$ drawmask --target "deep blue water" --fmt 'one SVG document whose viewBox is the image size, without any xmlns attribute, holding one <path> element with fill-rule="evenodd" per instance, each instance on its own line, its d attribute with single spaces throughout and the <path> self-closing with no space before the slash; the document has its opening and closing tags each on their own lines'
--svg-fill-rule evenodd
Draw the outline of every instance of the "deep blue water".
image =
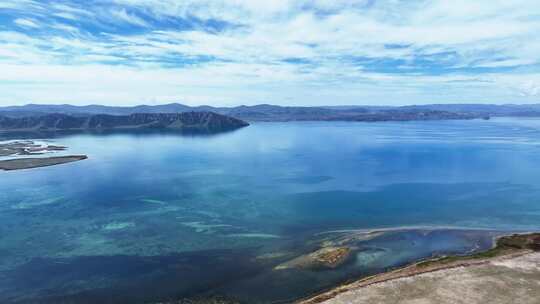
<svg viewBox="0 0 540 304">
<path fill-rule="evenodd" d="M 132 303 L 219 295 L 250 303 L 269 303 L 299 298 L 353 278 L 378 272 L 433 255 L 464 253 L 489 247 L 493 235 L 509 231 L 540 230 L 540 119 L 497 118 L 493 120 L 381 123 L 312 122 L 292 123 L 257 123 L 234 132 L 210 136 L 190 136 L 170 134 L 84 134 L 53 137 L 52 141 L 69 147 L 68 154 L 88 154 L 89 160 L 52 167 L 0 173 L 0 302 L 81 303 Z M 275 266 L 300 255 L 317 249 L 325 241 L 358 234 L 358 229 L 400 228 L 410 228 L 393 230 L 372 239 L 351 241 L 356 250 L 350 262 L 335 270 L 274 270 Z"/>
</svg>

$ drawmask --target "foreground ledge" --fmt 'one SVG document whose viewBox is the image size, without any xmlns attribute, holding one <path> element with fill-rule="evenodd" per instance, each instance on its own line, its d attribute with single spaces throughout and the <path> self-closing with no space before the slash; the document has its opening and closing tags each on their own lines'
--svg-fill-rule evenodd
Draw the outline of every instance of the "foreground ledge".
<svg viewBox="0 0 540 304">
<path fill-rule="evenodd" d="M 331 290 L 296 303 L 300 304 L 307 304 L 324 303 L 344 293 L 356 291 L 370 286 L 404 278 L 412 277 L 423 274 L 464 267 L 485 265 L 496 259 L 511 259 L 527 255 L 536 252 L 540 252 L 540 233 L 532 233 L 530 234 L 516 234 L 497 238 L 495 242 L 495 246 L 490 250 L 465 256 L 451 256 L 428 260 L 413 264 L 400 269 L 372 276 L 356 281 L 352 283 L 343 285 Z"/>
</svg>

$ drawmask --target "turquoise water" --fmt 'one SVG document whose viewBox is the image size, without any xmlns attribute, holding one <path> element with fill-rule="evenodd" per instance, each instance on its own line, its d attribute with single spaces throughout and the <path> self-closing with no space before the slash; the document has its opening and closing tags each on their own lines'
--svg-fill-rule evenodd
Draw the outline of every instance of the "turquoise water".
<svg viewBox="0 0 540 304">
<path fill-rule="evenodd" d="M 318 122 L 258 123 L 234 132 L 207 136 L 192 136 L 169 134 L 83 134 L 51 137 L 54 143 L 69 146 L 68 154 L 88 154 L 89 160 L 52 167 L 0 173 L 0 302 L 81 303 L 144 303 L 162 300 L 222 296 L 248 303 L 275 303 L 300 298 L 350 279 L 378 272 L 433 255 L 464 253 L 489 247 L 493 235 L 510 231 L 540 230 L 540 119 L 499 118 L 493 120 L 381 123 Z M 300 269 L 274 270 L 277 265 L 319 248 L 323 242 L 346 237 L 355 249 L 352 260 L 337 269 L 325 270 Z M 362 230 L 383 229 L 390 231 L 370 239 L 355 238 Z"/>
</svg>

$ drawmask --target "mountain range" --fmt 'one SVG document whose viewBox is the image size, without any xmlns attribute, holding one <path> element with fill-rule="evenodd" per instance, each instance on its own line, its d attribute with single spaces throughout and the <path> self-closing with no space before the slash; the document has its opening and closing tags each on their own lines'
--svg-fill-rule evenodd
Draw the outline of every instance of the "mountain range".
<svg viewBox="0 0 540 304">
<path fill-rule="evenodd" d="M 160 105 L 143 105 L 128 107 L 93 105 L 84 106 L 64 105 L 47 105 L 31 104 L 23 106 L 16 106 L 0 107 L 0 115 L 8 117 L 19 117 L 38 116 L 46 114 L 64 114 L 78 116 L 85 116 L 101 114 L 114 115 L 129 115 L 139 113 L 174 113 L 197 112 L 212 112 L 248 121 L 291 121 L 324 120 L 335 121 L 339 120 L 346 121 L 392 121 L 415 120 L 460 119 L 485 118 L 492 116 L 540 116 L 540 104 L 528 105 L 500 105 L 478 104 L 444 104 L 422 105 L 392 107 L 388 106 L 340 106 L 298 107 L 281 106 L 265 104 L 250 106 L 224 107 L 200 106 L 193 107 L 177 103 Z"/>
</svg>

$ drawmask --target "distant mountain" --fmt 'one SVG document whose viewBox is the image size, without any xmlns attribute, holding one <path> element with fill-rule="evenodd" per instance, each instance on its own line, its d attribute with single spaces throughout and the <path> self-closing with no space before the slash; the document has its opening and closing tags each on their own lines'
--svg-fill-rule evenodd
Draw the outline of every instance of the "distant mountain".
<svg viewBox="0 0 540 304">
<path fill-rule="evenodd" d="M 52 113 L 73 115 L 78 116 L 83 116 L 99 114 L 118 115 L 128 115 L 138 113 L 172 113 L 195 112 L 213 112 L 238 118 L 257 121 L 276 121 L 299 120 L 319 120 L 330 115 L 336 116 L 341 112 L 328 109 L 313 107 L 286 107 L 271 105 L 241 106 L 228 108 L 224 107 L 201 106 L 193 107 L 176 103 L 160 105 L 151 106 L 143 105 L 128 107 L 120 107 L 96 105 L 83 106 L 63 105 L 41 105 L 31 104 L 23 106 L 0 107 L 0 115 L 12 117 L 22 117 L 32 115 L 52 114 Z"/>
<path fill-rule="evenodd" d="M 353 112 L 349 111 L 342 111 L 317 107 L 287 107 L 263 104 L 264 105 L 246 106 L 242 106 L 231 108 L 222 108 L 217 110 L 221 113 L 242 119 L 254 121 L 313 121 L 328 120 L 332 118 L 342 117 L 344 120 L 346 116 L 353 114 L 364 113 L 365 111 L 359 109 L 359 110 Z"/>
<path fill-rule="evenodd" d="M 540 105 L 534 106 L 522 106 L 472 105 L 430 105 L 397 107 L 383 106 L 339 106 L 317 107 L 288 107 L 264 104 L 252 106 L 224 107 L 201 106 L 193 107 L 176 103 L 152 106 L 144 105 L 129 107 L 117 107 L 97 105 L 82 106 L 64 105 L 38 105 L 32 104 L 24 106 L 0 107 L 0 115 L 14 118 L 56 113 L 77 116 L 87 116 L 99 114 L 116 115 L 129 115 L 137 113 L 173 113 L 196 112 L 213 112 L 249 121 L 323 121 L 327 120 L 336 121 L 368 121 L 446 119 L 467 119 L 488 117 L 492 115 L 502 116 L 507 115 L 540 115 Z"/>
<path fill-rule="evenodd" d="M 14 118 L 10 117 L 0 116 L 0 131 L 51 131 L 74 130 L 107 130 L 130 129 L 169 129 L 185 131 L 203 131 L 218 132 L 240 128 L 248 125 L 248 123 L 238 119 L 210 112 L 184 112 L 167 114 L 155 113 L 134 114 L 122 116 L 102 114 L 82 116 L 76 116 L 65 114 L 47 114 L 36 116 Z"/>
<path fill-rule="evenodd" d="M 356 115 L 349 115 L 345 117 L 340 116 L 336 117 L 332 117 L 326 120 L 336 120 L 359 121 L 373 122 L 382 121 L 417 121 L 440 120 L 460 120 L 483 119 L 489 119 L 489 116 L 473 114 L 474 113 L 459 113 L 444 111 L 434 111 L 430 110 L 414 111 L 409 111 L 398 109 L 394 110 L 388 110 Z"/>
<path fill-rule="evenodd" d="M 154 106 L 142 105 L 130 107 L 105 106 L 101 105 L 75 106 L 67 104 L 59 105 L 48 105 L 30 104 L 22 106 L 16 106 L 0 107 L 0 114 L 12 116 L 22 116 L 17 113 L 33 113 L 34 115 L 55 113 L 58 114 L 81 115 L 107 114 L 110 115 L 128 115 L 138 113 L 177 113 L 193 111 L 191 107 L 184 105 L 175 103 L 173 104 L 158 105 Z"/>
<path fill-rule="evenodd" d="M 507 104 L 503 105 L 483 104 L 432 104 L 430 105 L 417 105 L 400 107 L 400 109 L 418 111 L 428 110 L 457 112 L 464 113 L 468 113 L 483 114 L 493 116 L 540 116 L 540 104 L 523 105 Z"/>
</svg>

